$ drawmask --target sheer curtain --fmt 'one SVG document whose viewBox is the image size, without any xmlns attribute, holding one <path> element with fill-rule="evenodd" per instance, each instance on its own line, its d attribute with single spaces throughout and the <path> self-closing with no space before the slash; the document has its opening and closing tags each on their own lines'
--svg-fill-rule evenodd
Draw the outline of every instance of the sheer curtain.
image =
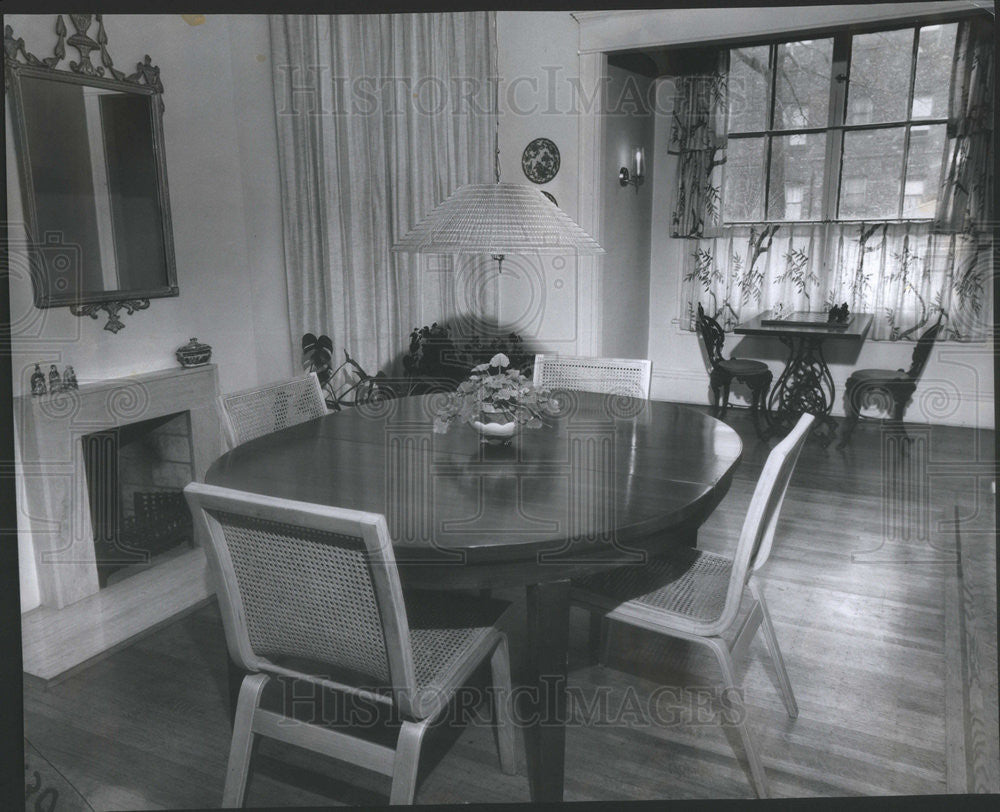
<svg viewBox="0 0 1000 812">
<path fill-rule="evenodd" d="M 492 181 L 494 176 L 495 80 L 495 13 L 476 12 L 455 14 L 289 15 L 270 17 L 291 342 L 296 355 L 304 332 L 325 333 L 333 339 L 336 364 L 347 350 L 369 372 L 388 369 L 406 349 L 411 328 L 422 326 L 422 319 L 442 321 L 456 313 L 455 271 L 447 259 L 423 258 L 389 251 L 393 242 L 460 185 Z"/>
<path fill-rule="evenodd" d="M 687 238 L 681 292 L 681 325 L 693 330 L 698 302 L 727 329 L 762 311 L 824 310 L 846 301 L 853 312 L 871 312 L 876 316 L 869 338 L 876 340 L 914 339 L 941 316 L 945 327 L 938 339 L 980 340 L 987 336 L 992 322 L 991 216 L 990 211 L 994 168 L 991 151 L 993 48 L 989 26 L 968 20 L 959 25 L 950 94 L 949 157 L 935 221 L 781 223 L 717 226 L 720 191 L 717 167 L 724 161 L 725 134 L 714 134 L 710 150 L 702 148 L 699 171 L 692 172 L 684 162 L 686 145 L 705 141 L 698 134 L 710 121 L 716 130 L 724 119 L 717 111 L 725 105 L 725 85 L 716 74 L 700 80 L 704 87 L 722 87 L 721 93 L 690 94 L 691 79 L 678 84 L 675 121 L 671 139 L 681 154 L 672 225 L 675 236 Z M 688 210 L 696 204 L 702 208 L 696 216 Z"/>
</svg>

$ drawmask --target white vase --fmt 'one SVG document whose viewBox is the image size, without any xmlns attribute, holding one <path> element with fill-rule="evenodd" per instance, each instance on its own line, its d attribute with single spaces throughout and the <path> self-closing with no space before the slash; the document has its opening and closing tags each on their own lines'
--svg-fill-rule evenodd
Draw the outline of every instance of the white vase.
<svg viewBox="0 0 1000 812">
<path fill-rule="evenodd" d="M 472 420 L 469 424 L 480 433 L 482 442 L 494 444 L 504 444 L 509 443 L 517 428 L 517 423 L 513 421 L 504 423 L 490 422 L 485 423 L 477 420 Z"/>
</svg>

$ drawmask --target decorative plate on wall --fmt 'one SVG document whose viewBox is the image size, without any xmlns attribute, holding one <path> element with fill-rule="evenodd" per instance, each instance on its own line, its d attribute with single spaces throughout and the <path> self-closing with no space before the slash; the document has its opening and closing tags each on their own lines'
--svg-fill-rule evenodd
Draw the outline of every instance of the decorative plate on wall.
<svg viewBox="0 0 1000 812">
<path fill-rule="evenodd" d="M 560 153 L 554 142 L 546 138 L 536 138 L 528 144 L 522 155 L 522 168 L 526 177 L 534 183 L 541 184 L 551 181 L 559 171 L 560 165 Z"/>
<path fill-rule="evenodd" d="M 551 201 L 554 205 L 558 206 L 558 202 L 554 195 L 544 190 L 541 190 L 542 194 Z"/>
</svg>

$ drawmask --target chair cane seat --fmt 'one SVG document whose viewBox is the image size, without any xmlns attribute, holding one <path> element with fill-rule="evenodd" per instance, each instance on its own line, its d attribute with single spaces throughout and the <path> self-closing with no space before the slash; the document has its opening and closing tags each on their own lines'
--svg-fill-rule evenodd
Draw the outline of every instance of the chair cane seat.
<svg viewBox="0 0 1000 812">
<path fill-rule="evenodd" d="M 486 643 L 498 634 L 496 626 L 510 605 L 510 602 L 495 599 L 471 599 L 460 594 L 425 592 L 406 593 L 407 610 L 416 682 L 419 692 L 433 694 L 455 686 L 455 677 L 469 658 L 475 654 L 481 644 Z"/>
<path fill-rule="evenodd" d="M 748 359 L 723 359 L 718 362 L 718 366 L 729 373 L 734 376 L 740 376 L 761 375 L 771 372 L 765 363 L 759 361 Z"/>
<path fill-rule="evenodd" d="M 685 548 L 651 561 L 647 565 L 616 568 L 574 581 L 573 600 L 620 612 L 644 608 L 656 610 L 657 614 L 668 613 L 690 620 L 712 623 L 721 616 L 725 604 L 733 562 L 729 558 L 703 551 Z M 669 625 L 669 618 L 664 615 L 662 620 Z"/>
</svg>

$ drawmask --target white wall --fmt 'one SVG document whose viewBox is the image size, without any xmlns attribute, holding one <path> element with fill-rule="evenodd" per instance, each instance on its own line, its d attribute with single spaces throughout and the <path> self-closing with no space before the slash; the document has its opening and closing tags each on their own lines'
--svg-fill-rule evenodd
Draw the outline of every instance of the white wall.
<svg viewBox="0 0 1000 812">
<path fill-rule="evenodd" d="M 561 168 L 552 181 L 539 187 L 556 196 L 560 208 L 577 220 L 578 179 L 577 174 L 579 130 L 577 116 L 572 113 L 574 94 L 572 81 L 577 75 L 578 28 L 568 12 L 502 12 L 497 13 L 500 85 L 500 151 L 501 179 L 508 182 L 530 184 L 521 168 L 521 154 L 529 142 L 538 137 L 550 138 L 560 150 Z M 533 338 L 539 349 L 571 355 L 577 351 L 577 313 L 579 308 L 575 260 L 570 257 L 508 257 L 505 261 L 499 290 L 501 322 L 524 336 Z"/>
<path fill-rule="evenodd" d="M 604 155 L 602 166 L 606 173 L 604 191 L 601 244 L 607 252 L 602 261 L 602 352 L 605 357 L 646 358 L 649 327 L 649 281 L 651 224 L 653 184 L 649 182 L 651 175 L 638 188 L 633 185 L 621 186 L 617 179 L 620 167 L 625 166 L 631 172 L 633 146 L 644 146 L 647 158 L 647 175 L 654 165 L 654 117 L 648 108 L 637 112 L 635 101 L 644 103 L 649 97 L 650 79 L 615 66 L 609 66 L 607 93 L 609 102 L 605 116 Z"/>
<path fill-rule="evenodd" d="M 160 68 L 165 90 L 164 139 L 180 296 L 151 301 L 149 309 L 122 317 L 126 327 L 116 335 L 102 329 L 106 319 L 75 318 L 66 307 L 39 310 L 33 307 L 30 283 L 14 255 L 11 262 L 11 294 L 14 395 L 28 390 L 33 363 L 74 365 L 80 383 L 175 366 L 174 350 L 193 336 L 212 345 L 222 391 L 231 391 L 293 374 L 293 352 L 289 342 L 267 26 L 265 16 L 207 15 L 202 25 L 190 25 L 179 15 L 108 15 L 104 17 L 111 55 L 119 69 L 129 70 L 148 53 Z M 5 21 L 37 57 L 49 56 L 55 43 L 55 15 L 5 15 Z M 19 533 L 22 610 L 32 609 L 38 600 L 29 540 Z M 20 191 L 9 121 L 7 125 L 8 203 L 12 223 L 22 222 Z M 13 227 L 12 243 L 24 233 Z M 67 46 L 68 58 L 77 58 L 75 50 Z"/>
</svg>

